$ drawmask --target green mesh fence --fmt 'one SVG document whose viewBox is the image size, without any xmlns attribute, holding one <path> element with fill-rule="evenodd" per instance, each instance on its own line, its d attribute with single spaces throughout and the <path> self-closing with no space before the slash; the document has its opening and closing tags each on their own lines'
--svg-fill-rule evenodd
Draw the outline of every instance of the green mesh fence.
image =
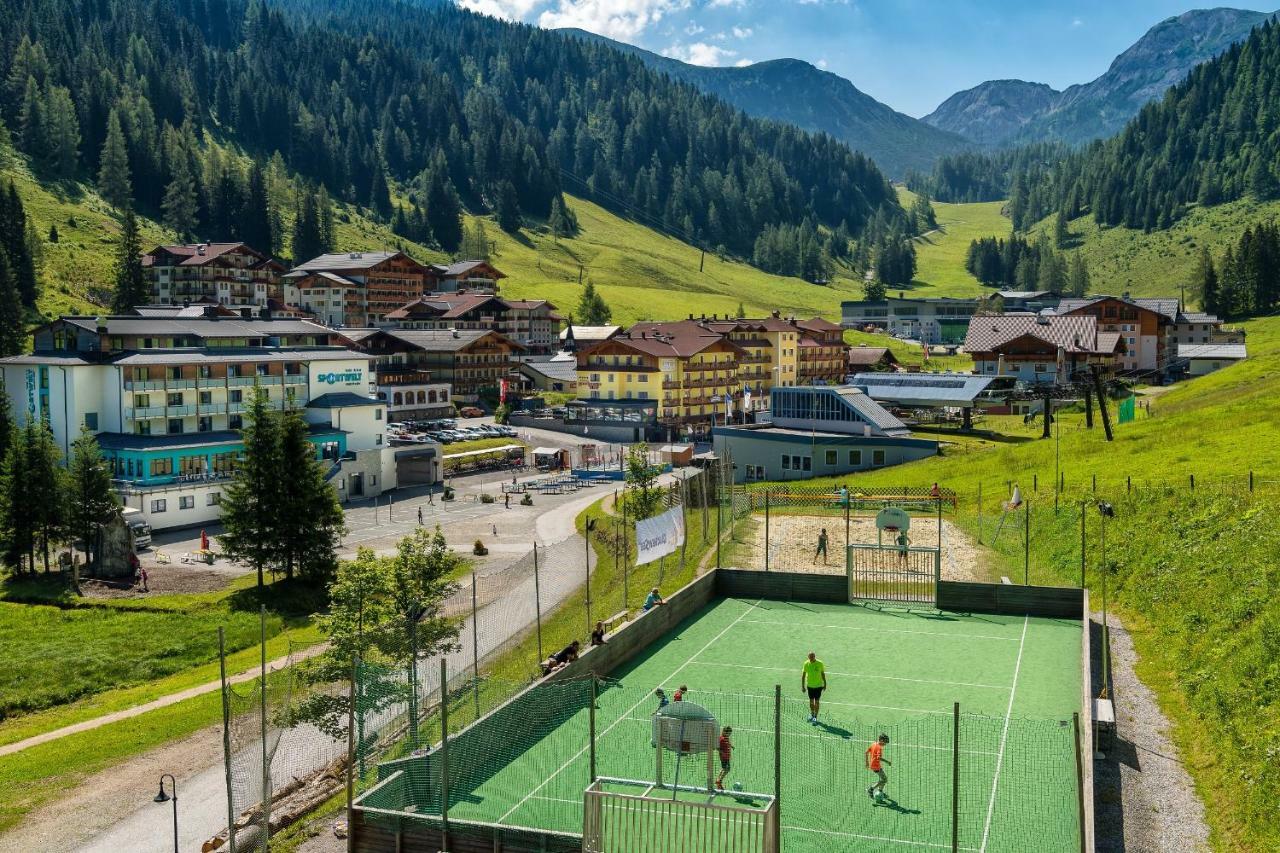
<svg viewBox="0 0 1280 853">
<path fill-rule="evenodd" d="M 1075 731 L 1071 720 L 1038 720 L 941 713 L 881 722 L 842 708 L 824 712 L 821 726 L 808 724 L 806 701 L 759 694 L 699 692 L 695 700 L 715 717 L 718 726 L 732 726 L 733 758 L 724 782 L 728 796 L 779 793 L 781 837 L 787 851 L 899 850 L 916 846 L 983 851 L 1075 851 L 1080 847 Z M 471 708 L 467 696 L 449 696 L 449 741 L 372 766 L 361 804 L 368 820 L 392 822 L 399 813 L 445 817 L 458 826 L 505 828 L 559 838 L 583 832 L 583 792 L 599 777 L 657 783 L 677 797 L 692 789 L 707 789 L 706 756 L 664 752 L 659 770 L 652 719 L 659 702 L 653 691 L 602 680 L 595 685 L 596 703 L 592 714 L 590 679 L 534 686 L 469 726 L 455 727 L 454 714 L 466 721 Z M 867 791 L 876 778 L 865 766 L 865 749 L 881 735 L 888 735 L 885 798 L 873 800 Z M 431 736 L 440 733 L 436 708 Z"/>
</svg>

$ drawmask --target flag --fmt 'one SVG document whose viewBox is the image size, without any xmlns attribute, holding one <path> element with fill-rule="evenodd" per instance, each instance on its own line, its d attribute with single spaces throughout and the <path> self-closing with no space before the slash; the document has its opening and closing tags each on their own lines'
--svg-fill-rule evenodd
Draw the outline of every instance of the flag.
<svg viewBox="0 0 1280 853">
<path fill-rule="evenodd" d="M 507 396 L 507 386 L 508 380 L 504 378 L 499 380 L 499 397 L 500 403 L 505 403 Z"/>
<path fill-rule="evenodd" d="M 928 344 L 922 341 L 923 359 L 923 363 L 928 363 L 930 358 L 930 348 Z"/>
<path fill-rule="evenodd" d="M 744 414 L 749 413 L 751 406 L 751 393 L 750 388 L 744 386 L 743 393 L 743 410 Z"/>
</svg>

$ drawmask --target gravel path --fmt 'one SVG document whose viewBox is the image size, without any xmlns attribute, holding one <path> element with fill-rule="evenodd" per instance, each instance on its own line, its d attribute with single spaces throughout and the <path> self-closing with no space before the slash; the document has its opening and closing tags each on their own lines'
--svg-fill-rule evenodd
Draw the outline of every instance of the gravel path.
<svg viewBox="0 0 1280 853">
<path fill-rule="evenodd" d="M 1117 721 L 1116 743 L 1104 761 L 1095 761 L 1095 787 L 1097 850 L 1101 853 L 1186 853 L 1210 850 L 1204 808 L 1168 734 L 1170 723 L 1158 706 L 1154 694 L 1138 678 L 1134 672 L 1138 658 L 1128 631 L 1114 615 L 1110 615 L 1112 687 Z M 1101 614 L 1093 614 L 1095 696 L 1101 688 Z"/>
</svg>

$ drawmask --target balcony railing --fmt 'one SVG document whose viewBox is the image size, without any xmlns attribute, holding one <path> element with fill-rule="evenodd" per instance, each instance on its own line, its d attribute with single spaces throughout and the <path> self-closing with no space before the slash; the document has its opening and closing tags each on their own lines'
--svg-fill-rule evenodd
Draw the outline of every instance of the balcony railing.
<svg viewBox="0 0 1280 853">
<path fill-rule="evenodd" d="M 153 406 L 151 407 L 137 407 L 124 410 L 127 418 L 136 419 L 156 419 L 165 417 L 165 407 L 161 406 Z"/>
<path fill-rule="evenodd" d="M 231 387 L 241 387 L 252 386 L 257 380 L 265 380 L 269 377 L 247 376 L 241 376 L 237 377 L 228 377 L 227 384 Z"/>
<path fill-rule="evenodd" d="M 131 391 L 141 391 L 162 390 L 165 385 L 164 380 L 126 380 L 124 384 L 124 389 Z"/>
<path fill-rule="evenodd" d="M 284 384 L 289 385 L 297 385 L 306 384 L 308 378 L 304 375 L 298 374 L 286 374 L 284 377 Z"/>
</svg>

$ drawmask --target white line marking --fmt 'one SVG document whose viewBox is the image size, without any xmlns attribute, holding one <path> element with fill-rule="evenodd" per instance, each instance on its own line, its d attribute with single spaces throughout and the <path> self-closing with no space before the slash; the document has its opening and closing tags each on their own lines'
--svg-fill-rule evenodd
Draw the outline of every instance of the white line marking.
<svg viewBox="0 0 1280 853">
<path fill-rule="evenodd" d="M 580 806 L 584 804 L 582 800 L 575 800 L 566 798 L 552 797 L 539 795 L 532 798 L 547 801 L 566 803 L 569 803 Z"/>
<path fill-rule="evenodd" d="M 841 625 L 823 625 L 766 620 L 742 620 L 748 623 L 778 625 L 786 626 L 794 629 L 799 628 L 811 628 L 841 630 L 862 631 L 886 634 L 907 634 L 939 636 L 960 640 L 975 639 L 984 639 L 1015 642 L 1016 638 L 993 635 L 888 629 Z"/>
<path fill-rule="evenodd" d="M 828 829 L 818 829 L 803 827 L 783 825 L 782 829 L 788 831 L 805 832 L 835 835 L 871 841 L 879 841 L 912 846 L 931 847 L 945 849 L 951 849 L 951 845 L 891 838 L 886 837 L 844 832 Z M 977 848 L 965 847 L 959 849 L 972 851 Z"/>
<path fill-rule="evenodd" d="M 853 673 L 829 671 L 833 675 L 863 679 L 870 678 L 919 683 L 1004 690 L 1011 690 L 1009 686 L 979 683 L 957 682 L 927 679 L 921 679 L 862 673 Z M 696 661 L 698 665 L 727 667 L 785 672 L 791 672 L 793 668 L 772 667 L 703 661 Z"/>
<path fill-rule="evenodd" d="M 1015 671 L 1000 743 L 996 769 L 993 781 L 988 810 L 985 822 L 980 851 L 985 853 L 995 802 L 1006 743 L 1010 719 L 1015 696 L 1026 632 L 1029 617 L 1024 617 L 1024 621 Z"/>
<path fill-rule="evenodd" d="M 573 762 L 590 750 L 590 744 L 569 758 L 553 773 L 499 818 L 496 822 L 501 823 L 569 766 Z M 757 606 L 762 599 L 759 599 L 709 641 L 697 652 L 678 667 L 667 677 L 659 681 L 658 685 L 665 684 L 673 680 L 690 661 L 709 648 Z M 597 734 L 597 741 L 626 719 L 639 705 L 652 701 L 651 692 L 647 692 L 644 696 L 629 708 L 614 722 Z"/>
<path fill-rule="evenodd" d="M 855 738 L 845 738 L 838 735 L 820 735 L 803 732 L 795 732 L 783 731 L 782 736 L 787 737 L 793 737 L 824 740 L 835 742 L 842 741 L 871 744 L 870 740 L 862 740 Z M 916 744 L 893 742 L 894 748 L 931 750 L 949 753 L 953 751 L 951 747 L 942 747 Z M 734 733 L 745 732 L 773 736 L 774 732 L 770 730 L 761 730 L 748 727 L 733 726 Z M 996 755 L 996 751 L 978 750 L 961 750 L 961 754 L 982 755 Z M 651 724 L 653 719 L 649 717 L 642 718 L 627 717 L 629 721 Z"/>
</svg>

